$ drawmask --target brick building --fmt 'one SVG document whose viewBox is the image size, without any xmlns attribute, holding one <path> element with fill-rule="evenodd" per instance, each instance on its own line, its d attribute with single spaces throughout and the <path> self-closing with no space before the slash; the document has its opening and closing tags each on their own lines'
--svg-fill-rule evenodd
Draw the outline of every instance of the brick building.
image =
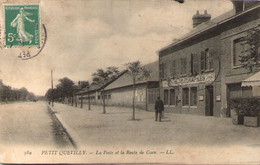
<svg viewBox="0 0 260 165">
<path fill-rule="evenodd" d="M 166 111 L 180 113 L 184 113 L 211 116 L 230 116 L 229 102 L 230 98 L 240 96 L 253 96 L 252 87 L 241 87 L 241 83 L 254 74 L 247 69 L 241 67 L 239 57 L 243 49 L 241 38 L 246 35 L 247 31 L 259 25 L 260 23 L 260 6 L 258 1 L 232 1 L 234 6 L 234 10 L 228 12 L 218 17 L 211 20 L 211 16 L 206 11 L 202 14 L 197 13 L 192 17 L 193 21 L 193 30 L 176 42 L 166 47 L 159 50 L 159 65 L 160 87 L 160 93 L 164 101 Z"/>
</svg>

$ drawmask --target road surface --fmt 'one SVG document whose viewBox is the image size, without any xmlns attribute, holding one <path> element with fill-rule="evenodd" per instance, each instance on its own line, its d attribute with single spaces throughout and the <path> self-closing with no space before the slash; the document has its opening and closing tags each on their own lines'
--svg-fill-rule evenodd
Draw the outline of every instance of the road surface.
<svg viewBox="0 0 260 165">
<path fill-rule="evenodd" d="M 70 147 L 71 144 L 66 134 L 53 116 L 49 111 L 45 102 L 16 102 L 18 103 L 0 104 L 0 144 L 4 144 L 10 146 L 10 145 L 15 146 L 41 146 L 55 148 Z"/>
</svg>

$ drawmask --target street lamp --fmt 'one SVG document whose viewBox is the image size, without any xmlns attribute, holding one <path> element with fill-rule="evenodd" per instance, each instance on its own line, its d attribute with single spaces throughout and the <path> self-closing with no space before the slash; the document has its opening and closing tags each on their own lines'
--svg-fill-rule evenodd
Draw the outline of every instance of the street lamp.
<svg viewBox="0 0 260 165">
<path fill-rule="evenodd" d="M 90 110 L 90 96 L 89 89 L 90 87 L 88 85 L 87 89 L 88 95 L 88 110 Z"/>
</svg>

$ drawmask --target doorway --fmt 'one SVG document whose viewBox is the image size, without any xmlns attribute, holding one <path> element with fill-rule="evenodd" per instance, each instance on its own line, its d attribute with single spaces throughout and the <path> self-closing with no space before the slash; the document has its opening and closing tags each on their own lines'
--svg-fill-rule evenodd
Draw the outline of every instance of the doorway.
<svg viewBox="0 0 260 165">
<path fill-rule="evenodd" d="M 206 86 L 205 95 L 205 105 L 206 103 L 205 111 L 205 115 L 208 116 L 213 116 L 214 103 L 213 100 L 213 87 L 211 84 L 210 86 Z"/>
</svg>

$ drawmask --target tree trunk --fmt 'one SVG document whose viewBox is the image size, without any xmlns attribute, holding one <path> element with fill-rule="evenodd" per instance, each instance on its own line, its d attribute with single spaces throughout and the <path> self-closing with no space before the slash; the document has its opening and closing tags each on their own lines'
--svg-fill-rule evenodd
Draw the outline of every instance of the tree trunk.
<svg viewBox="0 0 260 165">
<path fill-rule="evenodd" d="M 79 106 L 78 105 L 78 99 L 77 98 L 79 97 L 75 96 L 75 107 Z"/>
<path fill-rule="evenodd" d="M 135 86 L 135 82 L 134 80 L 133 87 L 133 113 L 132 120 L 135 120 L 135 90 L 136 92 Z"/>
<path fill-rule="evenodd" d="M 104 94 L 102 94 L 103 104 L 103 114 L 107 113 L 106 112 L 105 107 L 105 96 L 104 89 L 102 93 Z"/>
<path fill-rule="evenodd" d="M 82 97 L 84 96 L 81 96 L 81 104 L 80 108 L 83 108 L 83 98 Z"/>
</svg>

